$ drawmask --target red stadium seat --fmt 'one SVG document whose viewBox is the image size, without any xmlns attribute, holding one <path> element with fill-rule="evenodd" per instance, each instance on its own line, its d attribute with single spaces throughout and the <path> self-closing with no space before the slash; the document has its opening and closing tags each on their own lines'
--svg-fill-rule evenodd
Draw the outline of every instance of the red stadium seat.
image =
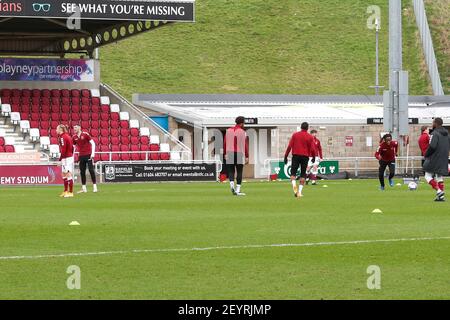
<svg viewBox="0 0 450 320">
<path fill-rule="evenodd" d="M 123 136 L 128 136 L 126 137 L 130 136 L 130 133 L 129 129 L 120 129 L 120 135 Z"/>
<path fill-rule="evenodd" d="M 40 128 L 45 130 L 49 130 L 51 126 L 50 121 L 42 121 L 42 120 L 41 118 L 40 127 Z M 42 118 L 42 115 L 41 116 Z"/>
<path fill-rule="evenodd" d="M 170 160 L 170 154 L 168 153 L 161 153 L 160 155 L 160 159 L 163 160 Z"/>
<path fill-rule="evenodd" d="M 11 104 L 13 104 L 20 105 L 21 101 L 20 96 L 18 97 L 13 96 L 11 99 Z"/>
<path fill-rule="evenodd" d="M 41 97 L 45 98 L 49 98 L 51 97 L 51 93 L 49 89 L 45 89 L 41 90 Z"/>
<path fill-rule="evenodd" d="M 109 138 L 105 136 L 101 136 L 100 139 L 100 144 L 103 145 L 109 145 Z"/>
<path fill-rule="evenodd" d="M 40 114 L 38 113 L 31 113 L 30 117 L 30 121 L 40 121 Z"/>
<path fill-rule="evenodd" d="M 76 89 L 72 89 L 70 92 L 71 96 L 74 97 L 80 97 L 80 90 Z"/>
<path fill-rule="evenodd" d="M 140 150 L 143 151 L 149 151 L 149 146 L 147 145 L 140 145 Z M 143 153 L 141 153 L 140 156 L 140 160 L 146 160 L 147 154 Z M 150 159 L 149 155 L 148 154 L 148 159 Z"/>
<path fill-rule="evenodd" d="M 49 121 L 50 119 L 50 114 L 48 113 L 40 113 L 40 118 L 41 122 L 44 121 Z"/>
<path fill-rule="evenodd" d="M 23 96 L 21 97 L 30 98 L 31 96 L 31 90 L 27 89 L 22 89 L 21 95 Z"/>
<path fill-rule="evenodd" d="M 135 128 L 131 128 L 130 131 L 130 135 L 133 137 L 139 137 L 139 129 Z"/>
<path fill-rule="evenodd" d="M 15 151 L 15 150 L 14 146 L 10 145 L 6 145 L 4 148 L 5 151 L 3 152 L 10 153 L 14 153 Z"/>
<path fill-rule="evenodd" d="M 131 158 L 129 153 L 125 153 L 130 150 L 129 149 L 128 145 L 122 145 L 120 146 L 120 150 L 122 153 L 120 154 L 120 158 L 124 161 L 129 161 Z"/>
<path fill-rule="evenodd" d="M 61 103 L 60 98 L 58 97 L 52 97 L 51 100 L 51 104 L 60 105 Z"/>
<path fill-rule="evenodd" d="M 2 97 L 2 103 L 5 104 L 10 104 L 11 100 L 12 99 L 8 96 L 4 97 Z"/>
<path fill-rule="evenodd" d="M 50 105 L 51 103 L 50 98 L 48 97 L 42 97 L 41 100 L 41 105 Z"/>
<path fill-rule="evenodd" d="M 120 125 L 118 121 L 111 121 L 110 123 L 110 127 L 115 129 L 119 129 Z"/>
<path fill-rule="evenodd" d="M 62 122 L 66 122 L 70 120 L 69 117 L 69 113 L 61 113 L 60 118 Z"/>
<path fill-rule="evenodd" d="M 91 120 L 94 121 L 99 121 L 100 119 L 99 114 L 97 113 L 91 113 Z"/>
<path fill-rule="evenodd" d="M 116 152 L 120 152 L 120 147 L 117 145 L 112 145 L 111 147 L 111 151 Z M 119 161 L 121 158 L 119 154 L 116 153 L 112 155 L 112 160 L 115 161 Z"/>
<path fill-rule="evenodd" d="M 30 128 L 35 128 L 39 129 L 40 127 L 40 122 L 38 121 L 30 121 Z"/>
<path fill-rule="evenodd" d="M 56 129 L 53 129 L 53 127 L 50 131 L 50 137 L 58 137 L 58 135 Z"/>
<path fill-rule="evenodd" d="M 133 145 L 139 145 L 139 137 L 131 136 L 130 143 Z"/>
<path fill-rule="evenodd" d="M 82 97 L 81 100 L 81 104 L 84 105 L 90 106 L 91 102 L 90 104 L 90 99 L 86 97 Z"/>
<path fill-rule="evenodd" d="M 57 112 L 51 114 L 51 120 L 53 121 L 57 121 L 57 123 L 60 119 L 60 113 L 55 113 Z"/>
<path fill-rule="evenodd" d="M 110 116 L 109 113 L 105 113 L 103 112 L 99 115 L 101 116 L 101 120 L 104 121 L 108 121 L 110 120 Z"/>
<path fill-rule="evenodd" d="M 11 95 L 12 94 L 10 89 L 2 89 L 1 94 L 2 97 L 10 97 Z"/>
<path fill-rule="evenodd" d="M 19 105 L 17 104 L 14 105 L 14 103 L 11 107 L 11 111 L 14 112 L 21 112 L 21 109 Z"/>
<path fill-rule="evenodd" d="M 110 132 L 109 129 L 105 128 L 107 129 L 102 128 L 101 130 L 100 128 L 100 136 L 104 137 L 108 137 L 110 136 Z"/>
<path fill-rule="evenodd" d="M 110 106 L 108 105 L 101 105 L 101 109 L 100 109 L 102 113 L 109 113 L 110 111 Z"/>
<path fill-rule="evenodd" d="M 141 145 L 149 145 L 149 143 L 150 141 L 148 136 L 142 136 L 141 135 L 140 140 Z"/>
<path fill-rule="evenodd" d="M 31 108 L 31 112 L 34 113 L 40 113 L 41 109 L 40 111 L 40 106 L 38 105 L 32 105 Z"/>
<path fill-rule="evenodd" d="M 56 137 L 50 137 L 50 143 L 53 144 L 58 144 L 58 138 Z"/>
<path fill-rule="evenodd" d="M 31 113 L 31 109 L 30 105 L 22 105 L 21 108 L 21 112 L 26 113 Z"/>
<path fill-rule="evenodd" d="M 94 113 L 100 113 L 100 106 L 96 105 L 92 105 L 91 108 L 91 112 Z"/>
<path fill-rule="evenodd" d="M 91 128 L 94 129 L 98 129 L 100 128 L 99 123 L 98 121 L 92 121 L 91 124 Z"/>
<path fill-rule="evenodd" d="M 100 149 L 99 147 L 100 152 L 105 152 L 110 151 L 109 145 L 100 145 Z"/>
<path fill-rule="evenodd" d="M 66 105 L 63 105 L 61 108 L 61 112 L 63 113 L 67 113 L 71 112 L 71 107 Z"/>
<path fill-rule="evenodd" d="M 41 104 L 40 100 L 40 97 L 35 97 L 33 96 L 31 100 L 31 103 L 36 105 L 40 105 Z"/>
<path fill-rule="evenodd" d="M 90 98 L 90 90 L 84 89 L 82 90 L 81 91 L 81 96 L 85 98 Z"/>
<path fill-rule="evenodd" d="M 5 151 L 4 147 L 2 146 L 0 146 L 0 153 L 4 153 Z"/>
<path fill-rule="evenodd" d="M 72 97 L 71 100 L 71 104 L 74 105 L 80 105 L 80 101 L 81 102 L 79 97 Z"/>
<path fill-rule="evenodd" d="M 109 140 L 110 140 L 112 145 L 119 145 L 120 143 L 120 139 L 119 137 L 115 137 L 111 136 Z"/>
<path fill-rule="evenodd" d="M 61 96 L 61 94 L 60 90 L 56 89 L 52 89 L 54 90 L 51 90 L 51 96 L 54 98 L 58 98 L 58 100 Z"/>
<path fill-rule="evenodd" d="M 91 100 L 91 105 L 94 106 L 94 105 L 96 106 L 100 106 L 100 98 L 96 97 L 93 97 Z"/>
<path fill-rule="evenodd" d="M 66 97 L 62 97 L 61 102 L 62 105 L 70 105 L 70 98 Z"/>
<path fill-rule="evenodd" d="M 41 137 L 45 136 L 49 136 L 49 131 L 46 129 L 42 129 L 42 128 L 39 130 L 40 134 Z M 41 125 L 42 127 L 42 124 Z"/>
<path fill-rule="evenodd" d="M 97 146 L 101 145 L 100 144 L 99 137 L 98 136 L 96 137 L 92 136 L 92 139 L 96 145 Z M 98 150 L 98 147 L 97 148 Z"/>
<path fill-rule="evenodd" d="M 114 121 L 118 121 L 120 120 L 120 116 L 119 113 L 114 112 L 110 114 L 110 119 Z"/>
<path fill-rule="evenodd" d="M 60 113 L 61 111 L 60 105 L 58 104 L 52 104 L 50 109 L 52 113 Z"/>
<path fill-rule="evenodd" d="M 17 89 L 13 89 L 12 92 L 12 97 L 20 97 L 21 95 L 21 90 Z"/>
<path fill-rule="evenodd" d="M 70 91 L 67 89 L 62 89 L 61 92 L 61 96 L 64 97 L 69 98 L 70 96 Z"/>
<path fill-rule="evenodd" d="M 139 161 L 140 159 L 140 153 L 132 153 L 131 155 L 131 159 L 135 161 Z M 138 145 L 132 145 L 130 149 L 131 149 L 132 152 L 136 152 L 140 151 L 140 149 Z"/>
<path fill-rule="evenodd" d="M 40 98 L 41 94 L 41 91 L 38 89 L 33 89 L 32 92 L 32 97 L 35 98 Z"/>
<path fill-rule="evenodd" d="M 113 127 L 110 131 L 110 135 L 116 137 L 118 137 L 120 134 L 119 130 L 114 128 Z"/>
<path fill-rule="evenodd" d="M 150 160 L 151 160 L 155 161 L 160 160 L 159 155 L 158 153 L 150 153 Z"/>
<path fill-rule="evenodd" d="M 79 113 L 72 113 L 71 116 L 71 120 L 73 121 L 78 122 L 82 119 L 81 118 Z"/>
<path fill-rule="evenodd" d="M 90 129 L 90 135 L 93 137 L 99 137 L 100 133 L 99 134 L 99 130 L 95 129 Z"/>
<path fill-rule="evenodd" d="M 88 113 L 81 113 L 81 120 L 84 121 L 90 121 L 90 114 Z"/>
<path fill-rule="evenodd" d="M 59 121 L 50 121 L 50 126 L 52 129 L 56 129 L 57 127 L 60 123 Z"/>
<path fill-rule="evenodd" d="M 123 129 L 128 129 L 129 127 L 129 121 L 125 120 L 121 120 L 123 121 L 120 121 L 120 127 Z"/>
<path fill-rule="evenodd" d="M 43 105 L 41 108 L 41 112 L 44 113 L 50 114 L 51 112 L 51 107 L 48 105 Z"/>
<path fill-rule="evenodd" d="M 80 113 L 80 106 L 74 105 L 73 104 L 71 109 L 72 113 Z"/>
<path fill-rule="evenodd" d="M 28 120 L 29 118 L 29 114 L 25 112 L 22 112 L 20 115 L 20 119 L 23 120 Z"/>
<path fill-rule="evenodd" d="M 124 145 L 128 145 L 130 144 L 130 140 L 128 136 L 121 136 L 120 139 L 121 144 Z"/>
<path fill-rule="evenodd" d="M 5 139 L 2 137 L 0 137 L 0 146 L 4 146 L 5 144 Z"/>
<path fill-rule="evenodd" d="M 86 104 L 82 104 L 81 107 L 81 112 L 84 113 L 89 113 L 91 110 L 90 106 Z"/>
<path fill-rule="evenodd" d="M 158 144 L 151 144 L 150 147 L 150 151 L 160 151 L 160 145 Z"/>
</svg>

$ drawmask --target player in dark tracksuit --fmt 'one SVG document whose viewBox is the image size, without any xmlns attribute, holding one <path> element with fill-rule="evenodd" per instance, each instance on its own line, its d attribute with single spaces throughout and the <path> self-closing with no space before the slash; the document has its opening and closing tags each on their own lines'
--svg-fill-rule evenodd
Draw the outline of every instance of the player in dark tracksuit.
<svg viewBox="0 0 450 320">
<path fill-rule="evenodd" d="M 450 138 L 447 130 L 443 126 L 443 120 L 440 118 L 435 118 L 433 122 L 433 129 L 430 140 L 429 146 L 425 154 L 425 161 L 423 167 L 425 173 L 425 177 L 427 181 L 436 192 L 436 196 L 435 201 L 445 201 L 444 183 L 444 179 L 443 177 L 449 173 L 449 164 Z"/>
<path fill-rule="evenodd" d="M 386 168 L 389 167 L 389 173 L 390 171 L 389 180 L 389 184 L 392 188 L 394 185 L 393 179 L 395 175 L 395 165 L 396 157 L 398 153 L 398 143 L 392 139 L 392 134 L 387 134 L 382 137 L 380 144 L 374 156 L 379 160 L 380 167 L 379 168 L 379 172 L 380 190 L 385 190 L 385 186 L 384 175 Z"/>
<path fill-rule="evenodd" d="M 236 125 L 227 129 L 224 141 L 224 147 L 225 157 L 231 191 L 233 195 L 242 196 L 246 196 L 241 191 L 244 164 L 248 163 L 249 151 L 247 137 L 246 133 L 244 129 L 245 125 L 245 117 L 237 117 L 235 121 Z M 235 183 L 235 175 L 236 177 L 236 186 Z"/>
</svg>

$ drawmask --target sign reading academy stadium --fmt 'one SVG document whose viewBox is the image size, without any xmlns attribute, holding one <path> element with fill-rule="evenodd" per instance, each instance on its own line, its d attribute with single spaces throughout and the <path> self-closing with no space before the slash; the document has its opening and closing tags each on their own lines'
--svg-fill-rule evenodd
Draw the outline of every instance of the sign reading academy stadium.
<svg viewBox="0 0 450 320">
<path fill-rule="evenodd" d="M 148 164 L 103 164 L 104 182 L 162 182 L 197 181 L 217 181 L 216 163 L 172 163 L 166 164 L 162 163 Z"/>
<path fill-rule="evenodd" d="M 182 21 L 193 22 L 195 18 L 195 0 L 135 0 L 131 1 L 127 0 L 77 0 L 73 1 L 55 0 L 36 1 L 26 0 L 5 0 L 0 2 L 0 17 L 56 18 L 65 19 L 72 17 L 83 19 L 110 20 L 149 20 L 172 21 Z"/>
</svg>

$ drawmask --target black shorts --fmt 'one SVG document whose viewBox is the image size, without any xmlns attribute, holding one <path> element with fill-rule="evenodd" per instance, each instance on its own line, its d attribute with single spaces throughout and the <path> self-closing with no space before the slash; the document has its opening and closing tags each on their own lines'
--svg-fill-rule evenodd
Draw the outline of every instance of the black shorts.
<svg viewBox="0 0 450 320">
<path fill-rule="evenodd" d="M 300 167 L 300 177 L 302 178 L 306 178 L 306 173 L 309 160 L 309 157 L 296 155 L 293 155 L 292 159 L 291 172 L 291 176 L 296 176 L 298 170 Z"/>
</svg>

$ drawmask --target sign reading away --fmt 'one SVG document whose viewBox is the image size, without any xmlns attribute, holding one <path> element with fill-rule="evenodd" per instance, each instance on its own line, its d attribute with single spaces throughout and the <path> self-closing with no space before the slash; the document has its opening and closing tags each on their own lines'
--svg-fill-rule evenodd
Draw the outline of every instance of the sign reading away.
<svg viewBox="0 0 450 320">
<path fill-rule="evenodd" d="M 158 163 L 154 164 L 103 164 L 104 180 L 106 182 L 152 182 L 175 181 L 217 181 L 216 164 L 204 163 L 197 163 L 193 164 L 189 163 L 177 163 L 171 164 Z"/>
<path fill-rule="evenodd" d="M 77 82 L 90 82 L 94 81 L 94 60 L 72 59 L 37 59 L 15 58 L 0 58 L 0 81 L 54 81 Z"/>
<path fill-rule="evenodd" d="M 83 19 L 110 20 L 151 20 L 174 21 L 194 21 L 194 1 L 143 1 L 135 0 L 131 1 L 127 0 L 79 0 L 75 1 L 53 0 L 38 1 L 20 0 L 7 0 L 3 2 L 0 0 L 0 16 L 7 17 L 31 17 L 60 18 L 65 19 L 69 17 Z"/>
</svg>

